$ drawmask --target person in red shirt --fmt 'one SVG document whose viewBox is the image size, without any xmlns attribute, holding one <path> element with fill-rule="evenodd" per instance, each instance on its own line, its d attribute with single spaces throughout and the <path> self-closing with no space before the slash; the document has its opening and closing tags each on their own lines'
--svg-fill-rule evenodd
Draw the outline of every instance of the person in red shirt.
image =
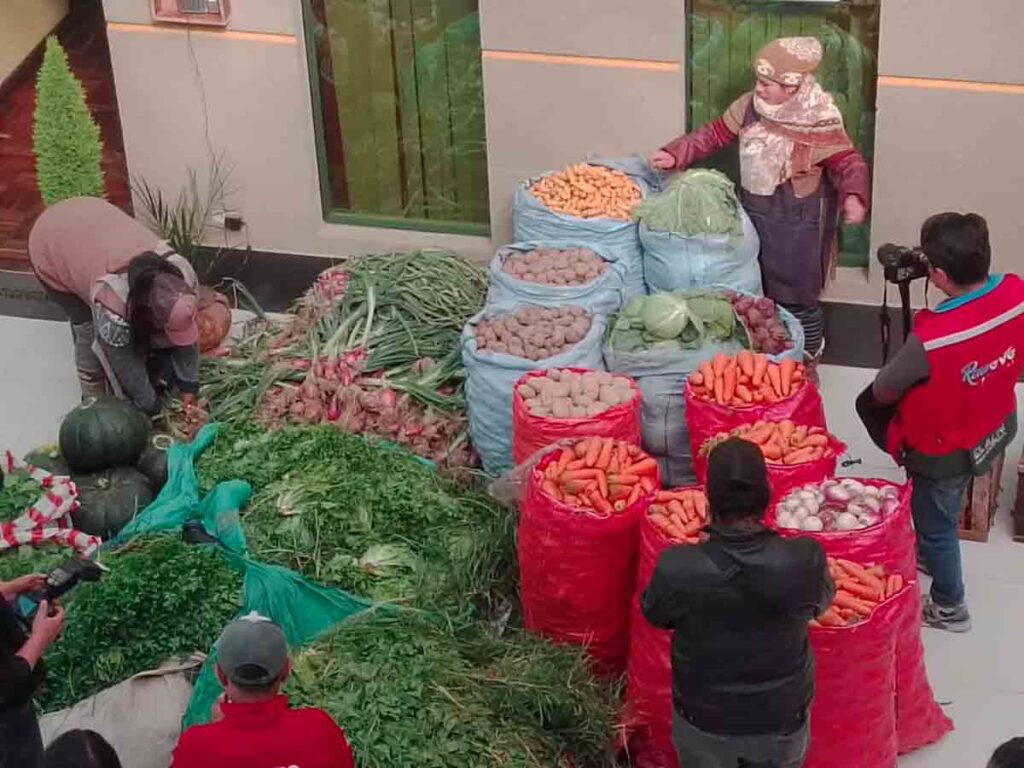
<svg viewBox="0 0 1024 768">
<path fill-rule="evenodd" d="M 183 733 L 173 753 L 171 768 L 353 768 L 354 764 L 350 748 L 343 732 L 324 711 L 314 708 L 290 709 L 286 696 L 279 692 L 290 671 L 286 640 L 280 627 L 265 617 L 253 613 L 229 623 L 217 641 L 217 675 L 225 691 L 213 708 L 210 724 L 191 727 Z"/>
</svg>

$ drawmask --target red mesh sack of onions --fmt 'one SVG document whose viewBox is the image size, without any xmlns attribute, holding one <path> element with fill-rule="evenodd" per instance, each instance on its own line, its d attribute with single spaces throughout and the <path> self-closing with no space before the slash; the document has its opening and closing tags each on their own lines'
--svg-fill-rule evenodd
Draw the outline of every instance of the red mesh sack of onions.
<svg viewBox="0 0 1024 768">
<path fill-rule="evenodd" d="M 833 604 L 821 617 L 811 623 L 809 638 L 815 661 L 815 692 L 810 715 L 810 744 L 804 768 L 896 768 L 898 749 L 897 724 L 897 696 L 898 639 L 904 614 L 918 603 L 916 585 L 905 584 L 900 575 L 887 575 L 884 568 L 829 558 L 829 572 L 838 588 Z"/>
<path fill-rule="evenodd" d="M 671 739 L 672 715 L 671 632 L 652 627 L 641 614 L 639 600 L 653 573 L 661 552 L 673 545 L 698 542 L 699 531 L 707 521 L 707 506 L 702 487 L 689 487 L 658 492 L 640 526 L 635 589 L 630 609 L 630 644 L 627 668 L 626 710 L 629 750 L 635 768 L 674 768 L 678 765 Z"/>
<path fill-rule="evenodd" d="M 798 425 L 788 418 L 778 422 L 760 421 L 741 425 L 706 440 L 692 459 L 697 482 L 706 482 L 708 456 L 718 444 L 733 436 L 749 441 L 758 446 L 764 456 L 773 498 L 779 498 L 797 486 L 820 482 L 834 475 L 838 458 L 847 447 L 821 426 Z"/>
<path fill-rule="evenodd" d="M 658 464 L 635 445 L 624 441 L 597 437 L 582 439 L 545 453 L 528 474 L 524 499 L 520 503 L 517 537 L 521 600 L 525 627 L 558 642 L 584 646 L 602 673 L 617 675 L 624 670 L 629 640 L 629 605 L 634 586 L 638 526 L 659 487 Z"/>
<path fill-rule="evenodd" d="M 857 562 L 874 562 L 909 583 L 916 577 L 916 551 L 910 511 L 911 483 L 900 485 L 879 480 L 844 478 L 794 489 L 770 511 L 766 522 L 784 536 L 811 535 L 821 543 L 827 555 Z M 953 727 L 935 700 L 925 671 L 918 600 L 908 600 L 901 616 L 897 642 L 897 662 L 896 673 L 899 753 L 904 754 L 936 741 Z"/>
<path fill-rule="evenodd" d="M 608 437 L 640 445 L 639 415 L 640 394 L 633 381 L 625 376 L 577 368 L 556 368 L 545 371 L 529 371 L 516 383 L 512 406 L 513 460 L 518 465 L 546 446 L 568 439 L 590 436 Z"/>
<path fill-rule="evenodd" d="M 759 422 L 777 423 L 787 419 L 799 425 L 824 428 L 826 424 L 823 404 L 817 388 L 804 376 L 802 364 L 784 360 L 777 363 L 764 356 L 744 351 L 730 358 L 720 358 L 704 363 L 688 379 L 684 388 L 685 418 L 693 456 L 698 456 L 701 447 L 708 439 L 741 425 Z M 782 363 L 792 366 L 792 380 L 782 380 Z M 747 400 L 760 395 L 762 400 Z"/>
</svg>

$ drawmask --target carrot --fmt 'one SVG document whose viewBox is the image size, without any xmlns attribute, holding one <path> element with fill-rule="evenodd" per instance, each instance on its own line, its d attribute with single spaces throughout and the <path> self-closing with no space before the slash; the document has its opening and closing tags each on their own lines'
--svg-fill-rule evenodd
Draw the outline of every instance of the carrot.
<svg viewBox="0 0 1024 768">
<path fill-rule="evenodd" d="M 758 354 L 754 356 L 754 367 L 751 379 L 753 386 L 758 387 L 761 385 L 767 370 L 769 361 L 764 354 Z"/>
<path fill-rule="evenodd" d="M 698 532 L 704 525 L 703 521 L 697 518 L 694 518 L 686 523 L 684 530 L 685 535 L 690 536 Z"/>
<path fill-rule="evenodd" d="M 744 439 L 760 445 L 765 443 L 774 435 L 774 427 L 771 423 L 764 422 L 759 426 L 755 424 L 746 434 L 742 435 Z"/>
<path fill-rule="evenodd" d="M 627 499 L 627 506 L 631 506 L 640 500 L 643 492 L 643 488 L 638 484 L 634 485 L 630 494 Z"/>
<path fill-rule="evenodd" d="M 624 500 L 629 497 L 629 496 L 632 491 L 631 487 L 620 485 L 612 485 L 610 484 L 608 488 L 608 499 L 613 501 L 618 500 Z"/>
<path fill-rule="evenodd" d="M 639 483 L 641 479 L 639 475 L 633 474 L 613 474 L 608 476 L 608 483 L 613 484 L 631 486 Z"/>
<path fill-rule="evenodd" d="M 845 626 L 846 622 L 839 616 L 835 609 L 830 607 L 818 617 L 818 620 L 822 626 L 829 627 L 838 627 Z"/>
<path fill-rule="evenodd" d="M 562 495 L 559 491 L 557 485 L 553 482 L 549 480 L 545 480 L 541 485 L 541 488 L 544 493 L 557 501 L 562 501 Z"/>
<path fill-rule="evenodd" d="M 762 453 L 767 461 L 778 463 L 782 458 L 782 448 L 774 438 L 770 440 L 765 444 L 760 446 Z"/>
<path fill-rule="evenodd" d="M 780 374 L 782 390 L 780 394 L 787 398 L 792 392 L 793 375 L 796 367 L 796 361 L 791 358 L 786 358 L 781 362 L 780 369 Z"/>
<path fill-rule="evenodd" d="M 587 467 L 591 468 L 595 467 L 602 447 L 602 441 L 598 438 L 594 438 L 589 443 L 587 447 L 584 459 Z"/>
<path fill-rule="evenodd" d="M 609 493 L 609 486 L 606 474 L 602 472 L 597 475 L 597 488 L 599 493 L 602 497 L 607 498 Z"/>
<path fill-rule="evenodd" d="M 784 456 L 784 463 L 788 465 L 806 463 L 814 459 L 815 455 L 815 449 L 811 447 L 794 450 Z"/>
<path fill-rule="evenodd" d="M 705 520 L 708 518 L 707 509 L 707 503 L 706 498 L 703 493 L 696 493 L 694 496 L 694 502 L 695 510 L 700 518 Z"/>
<path fill-rule="evenodd" d="M 745 403 L 749 403 L 753 402 L 753 395 L 748 387 L 742 383 L 738 383 L 736 386 L 736 395 Z"/>
<path fill-rule="evenodd" d="M 728 363 L 729 359 L 725 354 L 720 352 L 713 357 L 711 364 L 715 379 L 720 379 L 724 373 L 726 367 Z"/>
<path fill-rule="evenodd" d="M 734 365 L 730 365 L 725 368 L 723 375 L 723 392 L 722 396 L 725 404 L 732 402 L 736 386 L 736 369 Z"/>
<path fill-rule="evenodd" d="M 564 483 L 573 481 L 597 479 L 598 476 L 604 473 L 598 469 L 579 469 L 577 470 L 568 470 L 562 473 L 558 478 L 560 482 Z"/>
<path fill-rule="evenodd" d="M 823 434 L 813 434 L 806 437 L 803 442 L 803 445 L 808 446 L 814 446 L 827 447 L 829 442 L 828 437 Z"/>
<path fill-rule="evenodd" d="M 683 504 L 678 500 L 673 499 L 668 503 L 667 507 L 671 515 L 678 516 L 681 520 L 685 522 L 689 520 Z"/>
<path fill-rule="evenodd" d="M 865 568 L 867 572 L 879 578 L 885 578 L 886 576 L 885 571 L 883 567 L 879 565 L 873 565 L 873 566 Z"/>
<path fill-rule="evenodd" d="M 725 405 L 726 403 L 724 396 L 724 375 L 721 377 L 716 377 L 714 381 L 714 400 L 720 405 Z"/>
<path fill-rule="evenodd" d="M 604 470 L 608 468 L 611 458 L 613 450 L 615 446 L 613 441 L 609 439 L 605 441 L 601 446 L 595 466 L 599 469 Z"/>
<path fill-rule="evenodd" d="M 695 387 L 703 386 L 704 382 L 704 378 L 701 372 L 695 371 L 689 375 L 688 380 L 691 385 Z"/>
<path fill-rule="evenodd" d="M 748 350 L 741 350 L 736 357 L 737 362 L 740 369 L 743 374 L 752 379 L 754 371 L 754 358 L 752 353 Z"/>
<path fill-rule="evenodd" d="M 883 597 L 882 594 L 868 586 L 856 581 L 849 579 L 843 579 L 836 585 L 838 589 L 844 590 L 857 597 L 877 603 Z"/>
<path fill-rule="evenodd" d="M 786 419 L 778 423 L 778 430 L 784 441 L 789 442 L 796 430 L 796 426 L 790 419 Z"/>
<path fill-rule="evenodd" d="M 652 476 L 648 475 L 641 475 L 640 484 L 646 493 L 653 493 L 656 489 L 656 482 Z"/>
<path fill-rule="evenodd" d="M 896 575 L 890 575 L 886 581 L 885 592 L 885 598 L 887 599 L 896 593 L 902 586 L 902 580 L 900 576 Z"/>
<path fill-rule="evenodd" d="M 594 492 L 590 494 L 589 498 L 595 510 L 601 514 L 607 516 L 611 515 L 614 511 L 612 506 L 606 499 L 601 496 L 599 492 Z"/>
<path fill-rule="evenodd" d="M 767 376 L 773 393 L 779 398 L 784 397 L 781 380 L 780 367 L 774 364 L 769 364 L 767 371 Z"/>
<path fill-rule="evenodd" d="M 682 501 L 682 505 L 685 515 L 685 519 L 688 520 L 694 519 L 698 517 L 694 501 L 692 494 L 685 496 Z"/>
<path fill-rule="evenodd" d="M 646 476 L 653 475 L 658 469 L 658 465 L 656 460 L 652 458 L 647 458 L 638 462 L 625 466 L 621 470 L 623 474 L 629 474 Z"/>
<path fill-rule="evenodd" d="M 670 524 L 670 520 L 662 514 L 650 511 L 648 515 L 648 520 L 657 527 L 663 531 Z"/>
<path fill-rule="evenodd" d="M 837 564 L 850 575 L 862 583 L 872 587 L 877 591 L 884 592 L 884 584 L 881 579 L 868 572 L 865 568 L 853 562 L 843 559 L 837 559 Z"/>
<path fill-rule="evenodd" d="M 574 453 L 577 459 L 584 459 L 590 441 L 589 437 L 576 443 L 573 448 Z"/>
<path fill-rule="evenodd" d="M 565 471 L 569 463 L 573 460 L 574 454 L 571 449 L 564 449 L 561 453 L 556 463 L 557 471 L 556 469 L 556 474 L 560 474 Z"/>
<path fill-rule="evenodd" d="M 715 376 L 711 365 L 709 361 L 702 361 L 698 367 L 698 371 L 701 375 L 703 385 L 708 388 L 712 387 Z"/>
<path fill-rule="evenodd" d="M 863 616 L 869 615 L 873 607 L 866 604 L 846 591 L 838 591 L 834 597 L 833 604 L 841 608 L 849 608 L 857 612 Z"/>
</svg>

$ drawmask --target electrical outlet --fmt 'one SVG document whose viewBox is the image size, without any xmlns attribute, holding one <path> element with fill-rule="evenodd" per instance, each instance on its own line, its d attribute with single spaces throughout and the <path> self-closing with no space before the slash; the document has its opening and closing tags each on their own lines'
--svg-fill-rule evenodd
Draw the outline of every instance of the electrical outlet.
<svg viewBox="0 0 1024 768">
<path fill-rule="evenodd" d="M 244 222 L 242 215 L 238 211 L 224 210 L 217 210 L 210 213 L 210 226 L 219 229 L 225 229 L 229 231 L 238 231 L 242 229 Z"/>
</svg>

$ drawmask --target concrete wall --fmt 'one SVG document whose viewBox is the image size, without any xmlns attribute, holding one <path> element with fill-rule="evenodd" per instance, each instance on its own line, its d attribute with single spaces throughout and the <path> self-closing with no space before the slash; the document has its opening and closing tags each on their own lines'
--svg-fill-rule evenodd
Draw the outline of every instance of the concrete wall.
<svg viewBox="0 0 1024 768">
<path fill-rule="evenodd" d="M 612 0 L 480 0 L 492 229 L 491 239 L 324 224 L 321 213 L 307 70 L 299 0 L 247 0 L 236 3 L 229 32 L 192 32 L 191 39 L 206 90 L 212 146 L 235 163 L 233 206 L 249 221 L 251 244 L 260 249 L 332 255 L 425 245 L 447 246 L 482 258 L 509 238 L 511 194 L 522 178 L 590 155 L 644 153 L 685 129 L 685 21 L 683 0 L 651 0 L 630 4 Z M 1022 271 L 1024 220 L 1017 215 L 1016 191 L 1024 182 L 1024 158 L 1015 141 L 1024 128 L 1024 17 L 1018 0 L 986 0 L 982 14 L 955 0 L 889 0 L 883 4 L 873 226 L 874 245 L 887 241 L 915 243 L 920 222 L 930 213 L 950 209 L 975 210 L 990 218 L 997 268 Z M 186 33 L 178 27 L 151 27 L 147 0 L 105 0 L 130 171 L 173 191 L 182 182 L 187 166 L 205 167 L 207 155 L 202 104 Z M 873 263 L 869 269 L 842 269 L 826 295 L 835 300 L 875 303 L 883 290 L 880 271 Z"/>
<path fill-rule="evenodd" d="M 6 79 L 47 35 L 52 31 L 68 12 L 68 0 L 3 0 L 0 12 L 0 82 Z"/>
</svg>

